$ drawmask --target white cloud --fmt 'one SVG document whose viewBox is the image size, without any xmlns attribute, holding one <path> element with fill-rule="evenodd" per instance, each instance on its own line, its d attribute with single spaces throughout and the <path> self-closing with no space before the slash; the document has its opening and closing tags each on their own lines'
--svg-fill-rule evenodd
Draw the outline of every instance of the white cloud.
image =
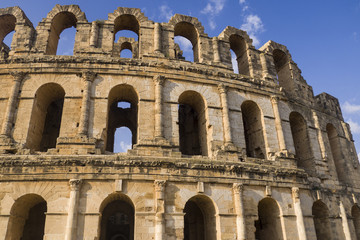
<svg viewBox="0 0 360 240">
<path fill-rule="evenodd" d="M 207 14 L 208 16 L 209 25 L 212 30 L 216 28 L 216 23 L 214 19 L 217 15 L 219 15 L 222 10 L 223 10 L 225 3 L 226 0 L 209 0 L 209 1 L 205 7 L 201 12 L 203 14 Z"/>
<path fill-rule="evenodd" d="M 360 153 L 358 153 L 358 160 L 360 160 Z"/>
<path fill-rule="evenodd" d="M 258 15 L 252 14 L 245 16 L 245 22 L 241 25 L 241 29 L 246 31 L 253 40 L 253 44 L 256 46 L 261 43 L 260 42 L 259 39 L 257 35 L 262 32 L 264 31 L 264 26 L 261 19 Z"/>
<path fill-rule="evenodd" d="M 239 4 L 244 4 L 246 1 L 247 0 L 239 0 Z"/>
<path fill-rule="evenodd" d="M 232 67 L 233 67 L 235 73 L 238 73 L 238 66 L 236 58 L 236 56 L 232 51 L 231 54 Z"/>
<path fill-rule="evenodd" d="M 170 20 L 170 18 L 174 15 L 171 9 L 166 5 L 163 5 L 159 7 L 160 11 L 160 16 L 158 17 L 166 20 L 168 20 L 166 21 Z"/>
<path fill-rule="evenodd" d="M 193 47 L 191 42 L 187 39 L 183 37 L 176 37 L 175 40 L 175 42 L 179 44 L 180 48 L 183 52 L 191 52 L 193 51 L 192 48 Z"/>
<path fill-rule="evenodd" d="M 132 144 L 127 143 L 123 141 L 120 141 L 120 152 L 125 152 L 130 149 L 132 148 Z"/>
<path fill-rule="evenodd" d="M 354 134 L 360 134 L 360 124 L 358 122 L 354 121 L 351 119 L 349 119 L 348 122 L 349 126 L 350 124 L 351 132 Z"/>
<path fill-rule="evenodd" d="M 342 108 L 345 114 L 351 114 L 360 113 L 360 105 L 352 104 L 347 101 L 342 105 Z"/>
</svg>

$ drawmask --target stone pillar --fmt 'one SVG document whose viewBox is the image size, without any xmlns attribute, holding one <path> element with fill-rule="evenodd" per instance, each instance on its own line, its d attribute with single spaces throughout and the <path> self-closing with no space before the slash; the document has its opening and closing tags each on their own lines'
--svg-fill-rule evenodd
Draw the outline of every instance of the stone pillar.
<svg viewBox="0 0 360 240">
<path fill-rule="evenodd" d="M 154 52 L 157 53 L 161 53 L 162 51 L 162 46 L 161 27 L 160 23 L 157 23 L 157 21 L 154 25 Z"/>
<path fill-rule="evenodd" d="M 90 102 L 90 98 L 92 83 L 96 77 L 96 73 L 88 71 L 83 73 L 82 76 L 85 82 L 85 87 L 83 91 L 81 112 L 79 125 L 78 134 L 83 136 L 87 136 L 88 132 L 89 118 Z"/>
<path fill-rule="evenodd" d="M 76 238 L 77 221 L 78 209 L 78 203 L 79 193 L 82 181 L 79 179 L 70 179 L 69 184 L 71 189 L 69 202 L 68 215 L 67 219 L 65 236 L 65 240 L 75 240 Z"/>
<path fill-rule="evenodd" d="M 223 84 L 219 84 L 218 87 L 219 93 L 220 91 L 220 96 L 222 108 L 222 117 L 224 129 L 224 139 L 225 145 L 232 145 L 233 143 L 231 133 L 231 128 L 230 124 L 229 111 L 227 97 L 227 87 Z"/>
<path fill-rule="evenodd" d="M 160 240 L 165 239 L 164 232 L 165 234 L 165 215 L 164 217 L 165 211 L 165 189 L 166 181 L 164 180 L 155 180 L 154 184 L 155 188 L 155 236 L 155 240 Z"/>
<path fill-rule="evenodd" d="M 237 239 L 240 240 L 246 240 L 246 229 L 244 212 L 243 195 L 243 184 L 238 183 L 234 183 L 233 186 L 234 201 L 235 205 L 235 210 L 237 217 L 236 216 L 237 235 Z"/>
<path fill-rule="evenodd" d="M 8 137 L 10 137 L 15 113 L 20 86 L 22 81 L 25 77 L 27 73 L 25 72 L 10 72 L 13 78 L 13 83 L 8 101 L 6 110 L 4 120 L 1 131 L 1 135 Z"/>
<path fill-rule="evenodd" d="M 263 78 L 263 79 L 270 78 L 268 70 L 266 58 L 264 53 L 261 53 L 260 56 L 260 60 L 262 68 Z"/>
<path fill-rule="evenodd" d="M 315 110 L 312 110 L 313 117 L 314 121 L 315 128 L 317 129 L 318 140 L 320 148 L 322 159 L 325 160 L 327 159 L 326 149 L 325 146 L 322 132 L 318 116 Z"/>
<path fill-rule="evenodd" d="M 278 139 L 280 152 L 286 150 L 286 147 L 284 135 L 282 126 L 280 114 L 278 104 L 279 98 L 275 96 L 271 96 L 271 101 L 273 109 L 275 119 L 275 123 Z"/>
<path fill-rule="evenodd" d="M 247 57 L 249 65 L 249 73 L 250 77 L 254 77 L 254 69 L 251 54 L 251 49 L 249 48 L 247 48 Z"/>
<path fill-rule="evenodd" d="M 163 123 L 162 112 L 163 96 L 162 98 L 163 86 L 165 81 L 165 77 L 161 75 L 157 75 L 152 79 L 154 79 L 155 91 L 155 138 L 159 139 L 163 139 L 164 138 L 163 133 Z"/>
<path fill-rule="evenodd" d="M 214 62 L 218 63 L 222 61 L 221 60 L 219 49 L 218 39 L 217 37 L 213 37 L 212 39 L 213 47 L 214 58 Z"/>
<path fill-rule="evenodd" d="M 90 45 L 92 47 L 97 47 L 98 35 L 98 25 L 96 21 L 95 21 L 93 22 L 92 23 L 91 28 Z"/>
<path fill-rule="evenodd" d="M 294 207 L 294 209 L 296 217 L 297 227 L 299 238 L 299 240 L 307 240 L 306 231 L 304 221 L 304 219 L 301 207 L 301 203 L 299 195 L 299 188 L 297 187 L 293 187 L 292 190 L 292 195 Z"/>
<path fill-rule="evenodd" d="M 342 219 L 342 224 L 345 237 L 345 240 L 351 240 L 352 238 L 351 239 L 351 234 L 348 221 L 347 215 L 343 204 L 341 200 L 339 204 L 340 210 L 340 215 Z"/>
</svg>

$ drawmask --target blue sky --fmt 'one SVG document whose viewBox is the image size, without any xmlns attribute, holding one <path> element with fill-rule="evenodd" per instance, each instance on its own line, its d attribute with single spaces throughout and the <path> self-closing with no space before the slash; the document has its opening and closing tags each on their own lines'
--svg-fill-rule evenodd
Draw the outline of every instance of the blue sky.
<svg viewBox="0 0 360 240">
<path fill-rule="evenodd" d="M 360 0 L 347 0 L 343 1 L 335 0 L 305 0 L 301 1 L 281 0 L 202 0 L 198 1 L 184 0 L 180 1 L 176 0 L 165 1 L 155 0 L 134 0 L 130 1 L 120 0 L 104 0 L 100 1 L 86 0 L 60 0 L 56 1 L 42 0 L 1 0 L 0 7 L 20 6 L 32 22 L 36 26 L 56 4 L 78 4 L 85 13 L 89 21 L 104 19 L 119 6 L 140 8 L 150 20 L 158 22 L 166 22 L 173 14 L 178 13 L 197 17 L 202 23 L 206 32 L 210 37 L 217 36 L 226 26 L 230 25 L 247 31 L 254 41 L 254 45 L 258 48 L 269 40 L 275 41 L 287 46 L 294 60 L 300 68 L 304 77 L 313 88 L 315 96 L 322 92 L 326 92 L 338 98 L 341 104 L 345 120 L 350 123 L 356 146 L 359 154 L 360 146 L 360 76 L 357 71 L 360 70 Z M 66 32 L 60 36 L 63 38 L 58 54 L 72 54 L 71 38 L 67 38 Z M 182 44 L 185 57 L 187 57 L 187 44 L 182 40 L 176 40 Z"/>
</svg>

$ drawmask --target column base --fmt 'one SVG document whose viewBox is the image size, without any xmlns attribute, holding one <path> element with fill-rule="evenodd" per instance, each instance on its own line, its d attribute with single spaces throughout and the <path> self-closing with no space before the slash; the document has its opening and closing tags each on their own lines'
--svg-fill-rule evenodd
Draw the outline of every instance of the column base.
<svg viewBox="0 0 360 240">
<path fill-rule="evenodd" d="M 57 142 L 56 149 L 50 149 L 55 152 L 53 153 L 62 154 L 101 154 L 101 150 L 96 146 L 97 144 L 97 139 L 88 137 L 89 136 L 81 135 L 77 135 L 79 136 L 71 137 L 58 137 Z"/>
</svg>

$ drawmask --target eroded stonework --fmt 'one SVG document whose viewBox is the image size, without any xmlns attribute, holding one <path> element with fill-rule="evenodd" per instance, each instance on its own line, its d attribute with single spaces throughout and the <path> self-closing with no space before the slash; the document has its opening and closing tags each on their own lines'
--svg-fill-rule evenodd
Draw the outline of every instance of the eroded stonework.
<svg viewBox="0 0 360 240">
<path fill-rule="evenodd" d="M 41 239 L 55 240 L 176 239 L 249 239 L 291 239 L 295 240 L 316 239 L 360 239 L 360 210 L 358 204 L 360 179 L 359 164 L 349 125 L 344 122 L 338 100 L 325 93 L 315 96 L 285 46 L 271 41 L 256 50 L 246 32 L 229 26 L 216 37 L 209 37 L 197 18 L 176 14 L 166 23 L 153 23 L 138 9 L 120 7 L 108 15 L 108 19 L 89 22 L 77 5 L 57 6 L 35 28 L 19 7 L 0 9 L 0 102 L 1 114 L 0 151 L 1 178 L 0 185 L 0 239 L 12 240 Z M 76 27 L 74 56 L 56 56 L 60 33 L 68 27 Z M 114 153 L 114 131 L 120 127 L 127 127 L 132 132 L 132 149 L 125 153 Z M 174 36 L 186 37 L 193 44 L 194 62 L 185 61 L 178 45 L 174 43 Z M 114 43 L 115 34 L 122 30 L 130 30 L 138 34 L 138 39 L 122 37 Z M 230 49 L 236 54 L 239 75 L 232 68 Z M 125 49 L 132 50 L 132 59 L 120 58 L 120 52 Z M 11 46 L 7 46 L 1 41 L 14 30 Z M 130 107 L 118 107 L 125 101 Z"/>
</svg>

